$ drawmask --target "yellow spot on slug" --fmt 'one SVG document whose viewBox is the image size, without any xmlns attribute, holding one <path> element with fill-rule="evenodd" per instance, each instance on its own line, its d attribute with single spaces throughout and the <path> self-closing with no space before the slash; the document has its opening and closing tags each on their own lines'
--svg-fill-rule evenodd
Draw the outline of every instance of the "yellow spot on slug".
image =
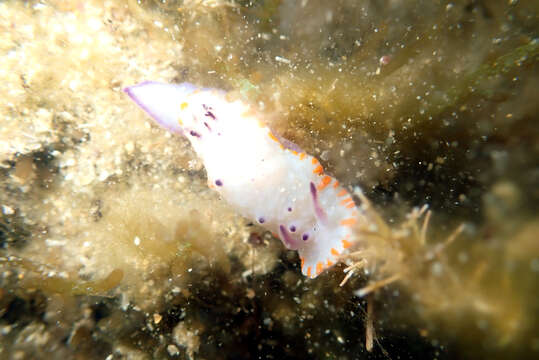
<svg viewBox="0 0 539 360">
<path fill-rule="evenodd" d="M 311 162 L 312 162 L 313 165 L 317 164 L 319 161 L 315 158 L 313 157 Z"/>
<path fill-rule="evenodd" d="M 347 198 L 341 201 L 340 203 L 341 205 L 345 205 L 349 202 L 353 202 L 353 200 L 350 196 L 349 198 Z"/>
<path fill-rule="evenodd" d="M 339 181 L 338 183 L 337 179 L 333 185 L 333 188 L 337 188 L 339 185 Z"/>
<path fill-rule="evenodd" d="M 323 268 L 323 266 L 322 262 L 318 262 L 316 266 L 316 274 L 318 275 L 322 272 Z"/>
<path fill-rule="evenodd" d="M 327 261 L 327 266 L 329 267 L 333 265 L 333 261 L 332 263 L 328 258 Z"/>
<path fill-rule="evenodd" d="M 351 209 L 355 207 L 356 206 L 354 202 L 349 203 L 347 206 L 346 204 L 346 208 Z"/>
<path fill-rule="evenodd" d="M 357 221 L 357 219 L 355 218 L 348 218 L 343 220 L 339 223 L 343 226 L 350 226 L 354 225 Z"/>
<path fill-rule="evenodd" d="M 310 277 L 311 277 L 311 269 L 310 265 L 307 269 L 307 276 Z"/>
<path fill-rule="evenodd" d="M 183 122 L 181 118 L 178 118 L 178 122 L 180 126 L 183 126 Z"/>
<path fill-rule="evenodd" d="M 181 110 L 185 110 L 188 106 L 188 103 L 186 102 L 182 102 L 180 106 Z"/>
<path fill-rule="evenodd" d="M 306 155 L 305 153 L 300 153 L 299 155 L 299 159 L 301 160 L 305 160 L 304 159 Z"/>
<path fill-rule="evenodd" d="M 346 249 L 350 247 L 351 245 L 352 244 L 348 241 L 344 239 L 342 240 L 341 241 L 343 245 L 343 248 Z"/>
<path fill-rule="evenodd" d="M 331 254 L 335 256 L 339 256 L 339 252 L 334 248 L 331 248 Z"/>
<path fill-rule="evenodd" d="M 330 184 L 332 180 L 331 177 L 326 175 L 326 176 L 323 177 L 320 184 L 319 184 L 317 188 L 320 192 L 322 190 Z"/>
<path fill-rule="evenodd" d="M 270 138 L 279 144 L 281 143 L 279 141 L 272 132 L 269 132 L 268 135 Z"/>
<path fill-rule="evenodd" d="M 301 265 L 301 266 L 302 271 L 304 266 L 305 260 L 303 257 L 300 257 Z"/>
<path fill-rule="evenodd" d="M 341 197 L 347 195 L 348 192 L 344 189 L 343 189 L 336 195 L 339 197 Z"/>
<path fill-rule="evenodd" d="M 313 173 L 318 174 L 319 174 L 319 175 L 323 173 L 323 167 L 320 165 L 318 165 L 313 171 Z"/>
</svg>

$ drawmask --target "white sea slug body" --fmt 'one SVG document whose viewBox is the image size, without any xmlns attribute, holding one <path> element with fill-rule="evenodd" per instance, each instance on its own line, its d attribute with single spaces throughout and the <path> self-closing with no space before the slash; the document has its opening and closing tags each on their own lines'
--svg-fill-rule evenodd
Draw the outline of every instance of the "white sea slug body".
<svg viewBox="0 0 539 360">
<path fill-rule="evenodd" d="M 190 84 L 167 84 L 155 82 L 146 82 L 124 89 L 129 96 L 164 128 L 187 136 L 206 168 L 209 186 L 217 191 L 241 214 L 277 234 L 287 248 L 298 251 L 301 261 L 302 274 L 313 278 L 338 261 L 339 255 L 352 244 L 352 227 L 357 221 L 359 211 L 349 193 L 331 176 L 325 174 L 318 160 L 296 148 L 286 140 L 278 138 L 256 115 L 249 106 L 240 101 L 228 102 L 222 91 L 197 88 Z"/>
</svg>

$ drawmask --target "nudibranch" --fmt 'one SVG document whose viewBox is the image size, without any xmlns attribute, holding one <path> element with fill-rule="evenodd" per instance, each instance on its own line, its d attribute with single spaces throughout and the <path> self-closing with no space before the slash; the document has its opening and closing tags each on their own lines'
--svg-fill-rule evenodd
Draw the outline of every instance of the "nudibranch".
<svg viewBox="0 0 539 360">
<path fill-rule="evenodd" d="M 302 273 L 312 279 L 338 261 L 340 255 L 353 244 L 353 225 L 358 221 L 360 211 L 349 193 L 336 179 L 325 173 L 318 159 L 305 153 L 293 143 L 280 137 L 265 124 L 252 108 L 240 100 L 228 101 L 225 92 L 212 89 L 198 88 L 189 83 L 169 84 L 154 82 L 144 82 L 124 89 L 126 93 L 161 126 L 174 133 L 182 134 L 189 139 L 194 149 L 205 165 L 209 186 L 215 190 L 242 215 L 254 221 L 278 236 L 287 248 L 298 251 L 301 262 Z"/>
</svg>

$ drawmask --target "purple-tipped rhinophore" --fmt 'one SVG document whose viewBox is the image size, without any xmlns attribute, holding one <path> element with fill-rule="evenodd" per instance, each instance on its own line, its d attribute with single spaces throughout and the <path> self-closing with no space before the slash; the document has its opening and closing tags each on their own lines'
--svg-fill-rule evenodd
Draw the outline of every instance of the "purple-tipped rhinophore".
<svg viewBox="0 0 539 360">
<path fill-rule="evenodd" d="M 170 131 L 181 134 L 184 133 L 179 123 L 179 117 L 181 110 L 180 104 L 183 98 L 195 90 L 195 86 L 189 83 L 175 84 L 168 84 L 151 81 L 147 81 L 136 85 L 125 88 L 124 90 L 128 95 L 132 99 L 159 124 Z"/>
</svg>

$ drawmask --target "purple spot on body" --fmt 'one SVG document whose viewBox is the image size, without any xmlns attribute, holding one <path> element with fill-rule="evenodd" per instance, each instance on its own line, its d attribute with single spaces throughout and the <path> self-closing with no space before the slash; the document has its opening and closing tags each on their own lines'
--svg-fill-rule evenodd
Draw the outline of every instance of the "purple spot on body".
<svg viewBox="0 0 539 360">
<path fill-rule="evenodd" d="M 258 222 L 262 224 L 263 223 L 265 222 L 265 219 L 262 217 L 261 216 L 258 220 Z"/>
<path fill-rule="evenodd" d="M 291 228 L 289 228 L 291 232 L 295 232 L 296 231 L 296 227 L 293 225 L 291 226 L 289 227 Z"/>
<path fill-rule="evenodd" d="M 305 234 L 302 235 L 302 240 L 306 241 L 307 239 L 308 241 L 309 235 L 305 233 Z"/>
<path fill-rule="evenodd" d="M 215 115 L 210 111 L 213 110 L 212 107 L 209 106 L 205 104 L 202 104 L 203 107 L 206 112 L 204 115 L 213 119 L 213 120 L 217 120 L 216 119 Z"/>
<path fill-rule="evenodd" d="M 204 124 L 210 132 L 212 131 L 210 126 L 205 122 L 204 123 Z"/>
<path fill-rule="evenodd" d="M 289 206 L 287 210 L 289 211 L 287 212 L 289 212 L 293 211 L 292 210 L 291 206 L 290 208 Z"/>
<path fill-rule="evenodd" d="M 222 186 L 223 184 L 222 180 L 218 179 L 215 181 L 215 184 L 218 186 Z"/>
<path fill-rule="evenodd" d="M 190 136 L 191 134 L 192 136 L 200 138 L 202 136 L 196 132 L 192 130 L 190 132 Z"/>
</svg>

